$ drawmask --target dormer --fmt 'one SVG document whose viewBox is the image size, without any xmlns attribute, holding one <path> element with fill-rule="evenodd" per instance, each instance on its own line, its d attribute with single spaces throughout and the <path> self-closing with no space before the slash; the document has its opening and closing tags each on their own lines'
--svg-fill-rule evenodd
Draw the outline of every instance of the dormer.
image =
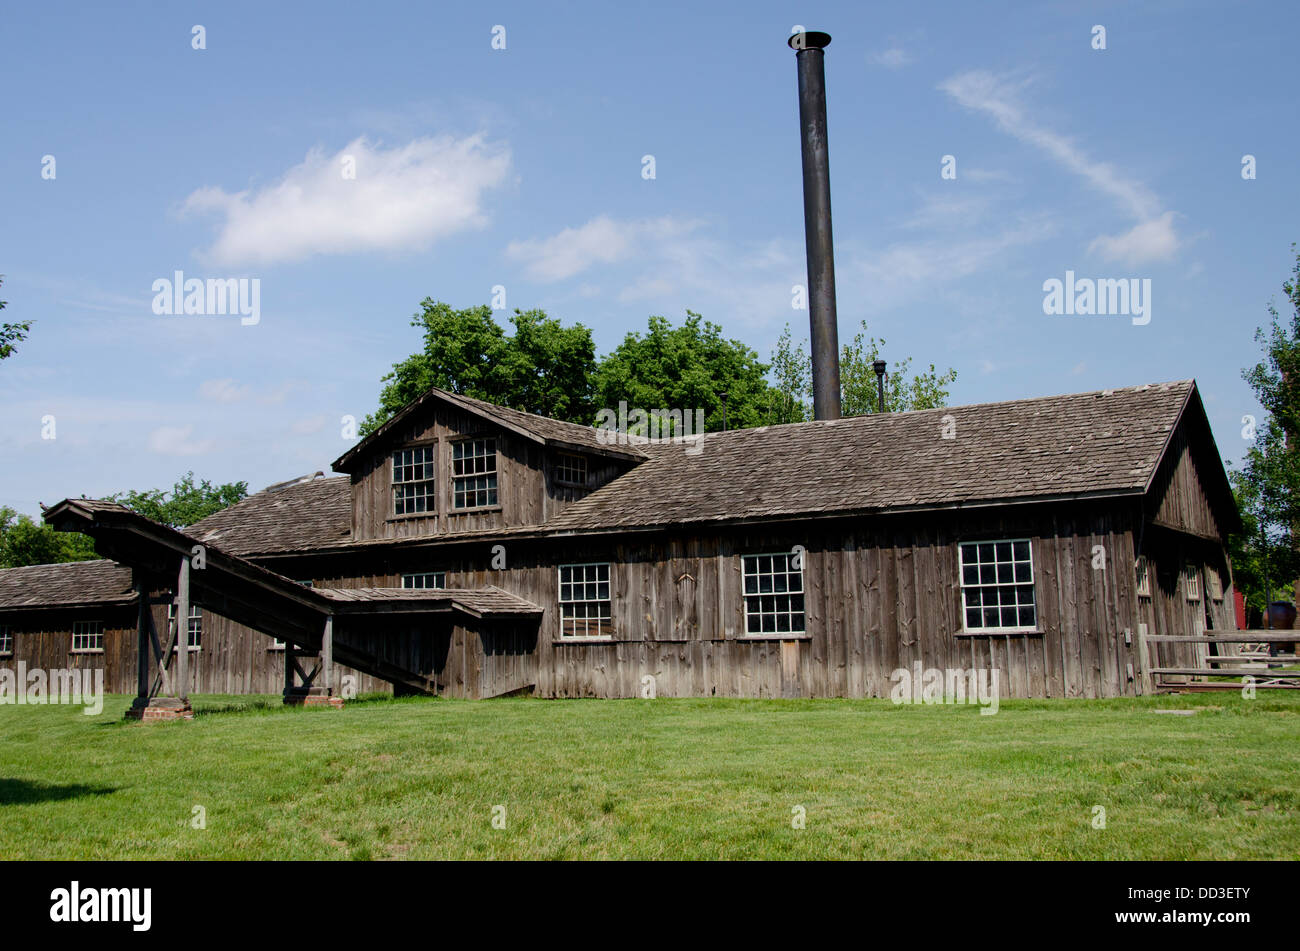
<svg viewBox="0 0 1300 951">
<path fill-rule="evenodd" d="M 647 458 L 635 446 L 604 444 L 595 428 L 549 419 L 432 388 L 337 460 L 333 470 L 350 475 L 352 496 L 352 537 L 357 540 L 463 533 L 539 525 Z"/>
</svg>

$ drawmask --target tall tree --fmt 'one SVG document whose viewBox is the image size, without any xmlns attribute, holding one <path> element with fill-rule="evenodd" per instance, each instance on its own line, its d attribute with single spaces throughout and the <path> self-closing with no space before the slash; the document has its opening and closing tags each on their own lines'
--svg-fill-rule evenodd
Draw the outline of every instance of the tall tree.
<svg viewBox="0 0 1300 951">
<path fill-rule="evenodd" d="M 511 319 L 515 332 L 508 336 L 486 305 L 457 310 L 446 304 L 426 297 L 411 324 L 423 330 L 424 348 L 396 365 L 383 379 L 379 409 L 361 424 L 362 436 L 370 433 L 408 403 L 433 387 L 562 420 L 590 423 L 594 416 L 591 381 L 595 365 L 595 350 L 590 330 L 580 324 L 567 327 L 541 310 L 515 311 Z"/>
<path fill-rule="evenodd" d="M 174 528 L 184 528 L 247 497 L 247 483 L 243 481 L 217 485 L 206 479 L 197 483 L 191 470 L 168 490 L 156 489 L 139 491 L 133 490 L 109 496 L 109 500 L 117 502 L 149 518 Z"/>
<path fill-rule="evenodd" d="M 29 332 L 32 320 L 10 323 L 0 322 L 0 360 L 7 358 L 15 351 L 16 344 L 24 340 Z M 5 309 L 6 301 L 0 300 L 0 310 Z M 0 285 L 4 276 L 0 275 Z"/>
<path fill-rule="evenodd" d="M 0 507 L 0 568 L 10 568 L 41 564 L 50 564 L 85 560 L 98 558 L 92 539 L 82 534 L 57 532 L 53 528 L 26 515 L 20 515 L 10 507 Z"/>
<path fill-rule="evenodd" d="M 1261 608 L 1300 575 L 1300 555 L 1296 549 L 1300 536 L 1300 254 L 1293 243 L 1292 252 L 1297 257 L 1291 276 L 1282 286 L 1290 313 L 1284 316 L 1273 301 L 1268 305 L 1269 325 L 1256 331 L 1255 338 L 1263 349 L 1263 359 L 1242 373 L 1266 413 L 1264 420 L 1256 426 L 1255 441 L 1245 452 L 1242 466 L 1230 473 L 1244 527 L 1231 541 L 1235 580 L 1252 604 Z"/>
<path fill-rule="evenodd" d="M 805 341 L 795 345 L 788 324 L 773 354 L 776 397 L 772 417 L 773 422 L 796 422 L 810 420 L 812 416 L 811 362 Z M 878 383 L 873 364 L 882 355 L 885 340 L 867 336 L 867 322 L 863 321 L 861 328 L 850 343 L 842 344 L 840 359 L 842 415 L 847 416 L 868 415 L 878 410 Z M 957 379 L 957 371 L 951 368 L 940 373 L 932 362 L 925 372 L 911 372 L 911 357 L 893 361 L 888 369 L 885 387 L 885 409 L 890 412 L 938 408 L 946 405 L 950 385 Z"/>
<path fill-rule="evenodd" d="M 621 344 L 601 360 L 594 377 L 597 405 L 616 411 L 621 401 L 641 410 L 704 410 L 707 431 L 722 430 L 724 422 L 723 393 L 726 401 L 725 414 L 730 429 L 762 425 L 768 421 L 772 394 L 765 380 L 768 367 L 759 361 L 757 353 L 740 341 L 723 338 L 720 326 L 704 320 L 701 315 L 688 310 L 684 323 L 675 327 L 663 316 L 650 316 L 646 333 L 628 333 Z"/>
</svg>

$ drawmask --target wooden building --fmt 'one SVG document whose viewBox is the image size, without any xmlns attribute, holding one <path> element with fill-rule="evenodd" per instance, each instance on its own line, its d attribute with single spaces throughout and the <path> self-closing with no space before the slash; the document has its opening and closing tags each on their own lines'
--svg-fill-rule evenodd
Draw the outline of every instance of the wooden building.
<svg viewBox="0 0 1300 951">
<path fill-rule="evenodd" d="M 888 696 L 898 668 L 997 669 L 1002 696 L 1103 697 L 1140 693 L 1146 634 L 1194 634 L 1235 627 L 1226 540 L 1238 516 L 1194 381 L 718 433 L 687 443 L 620 442 L 607 433 L 432 390 L 334 463 L 341 477 L 312 479 L 259 493 L 178 533 L 112 504 L 69 499 L 46 512 L 51 525 L 92 535 L 109 562 L 0 571 L 0 664 L 88 662 L 72 645 L 79 623 L 100 621 L 110 689 L 129 690 L 137 681 L 135 639 L 146 627 L 137 591 L 152 603 L 154 630 L 162 629 L 176 588 L 175 560 L 201 547 L 207 567 L 189 574 L 203 629 L 187 681 L 198 692 L 271 692 L 285 682 L 280 637 L 299 653 L 334 658 L 359 691 L 391 682 L 396 689 L 481 698 L 519 692 L 551 697 L 714 696 Z M 1192 663 L 1203 647 L 1162 645 L 1162 663 Z"/>
</svg>

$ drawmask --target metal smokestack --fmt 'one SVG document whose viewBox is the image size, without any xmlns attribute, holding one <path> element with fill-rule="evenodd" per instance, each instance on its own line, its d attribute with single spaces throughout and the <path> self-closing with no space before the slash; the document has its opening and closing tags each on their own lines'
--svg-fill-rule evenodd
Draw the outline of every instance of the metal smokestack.
<svg viewBox="0 0 1300 951">
<path fill-rule="evenodd" d="M 832 40 L 828 34 L 820 32 L 799 32 L 789 38 L 788 45 L 796 51 L 801 137 L 806 245 L 811 333 L 812 365 L 815 419 L 839 419 L 841 415 L 839 356 L 831 217 L 824 64 L 824 49 Z"/>
</svg>

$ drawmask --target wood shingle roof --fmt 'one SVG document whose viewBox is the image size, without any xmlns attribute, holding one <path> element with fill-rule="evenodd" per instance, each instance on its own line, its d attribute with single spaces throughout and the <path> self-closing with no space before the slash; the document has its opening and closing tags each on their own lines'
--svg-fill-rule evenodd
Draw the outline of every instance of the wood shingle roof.
<svg viewBox="0 0 1300 951">
<path fill-rule="evenodd" d="M 93 560 L 78 562 L 27 566 L 0 570 L 0 609 L 9 610 L 75 606 L 125 604 L 135 602 L 131 569 L 110 560 Z"/>
</svg>

